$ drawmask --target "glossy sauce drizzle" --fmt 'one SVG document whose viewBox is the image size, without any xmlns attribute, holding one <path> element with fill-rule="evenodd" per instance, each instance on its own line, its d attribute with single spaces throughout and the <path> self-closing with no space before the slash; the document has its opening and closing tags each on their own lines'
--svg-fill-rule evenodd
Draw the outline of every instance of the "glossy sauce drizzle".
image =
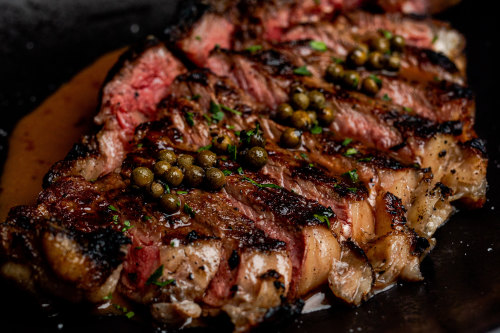
<svg viewBox="0 0 500 333">
<path fill-rule="evenodd" d="M 103 56 L 82 71 L 48 98 L 34 111 L 21 119 L 10 136 L 8 157 L 5 163 L 0 185 L 0 222 L 4 221 L 11 207 L 21 205 L 34 203 L 40 190 L 44 175 L 55 162 L 63 159 L 80 136 L 88 131 L 92 124 L 92 120 L 97 108 L 99 91 L 107 73 L 124 50 L 117 50 Z"/>
</svg>

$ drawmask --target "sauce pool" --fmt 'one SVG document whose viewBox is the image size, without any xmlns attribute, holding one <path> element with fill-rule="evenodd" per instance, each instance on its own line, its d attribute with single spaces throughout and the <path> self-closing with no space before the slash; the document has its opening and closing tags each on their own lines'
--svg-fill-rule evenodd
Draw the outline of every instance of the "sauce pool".
<svg viewBox="0 0 500 333">
<path fill-rule="evenodd" d="M 62 86 L 31 113 L 21 119 L 10 136 L 8 153 L 0 183 L 0 222 L 4 222 L 11 207 L 34 203 L 41 188 L 43 177 L 54 163 L 64 158 L 74 144 L 91 128 L 98 103 L 99 91 L 108 72 L 118 59 L 123 50 L 117 50 L 104 55 L 79 73 L 67 83 Z"/>
</svg>

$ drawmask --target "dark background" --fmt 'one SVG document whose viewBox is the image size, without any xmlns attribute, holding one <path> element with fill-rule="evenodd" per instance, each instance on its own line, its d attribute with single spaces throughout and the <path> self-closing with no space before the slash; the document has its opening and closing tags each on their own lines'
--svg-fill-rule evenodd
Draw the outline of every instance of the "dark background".
<svg viewBox="0 0 500 333">
<path fill-rule="evenodd" d="M 490 159 L 488 178 L 490 186 L 487 205 L 481 210 L 460 212 L 445 226 L 436 232 L 437 246 L 421 265 L 426 281 L 419 283 L 403 283 L 373 298 L 356 310 L 337 304 L 332 309 L 302 316 L 296 320 L 283 323 L 278 326 L 279 331 L 288 332 L 486 332 L 500 327 L 500 220 L 497 216 L 500 209 L 500 123 L 500 96 L 499 55 L 496 46 L 500 29 L 498 14 L 493 1 L 464 0 L 461 4 L 439 15 L 465 34 L 467 39 L 468 71 L 470 84 L 477 94 L 477 129 L 481 137 L 487 139 Z M 105 52 L 139 41 L 150 33 L 163 37 L 165 28 L 175 20 L 178 1 L 170 0 L 73 0 L 69 1 L 45 0 L 0 0 L 0 168 L 5 157 L 8 135 L 19 118 L 32 110 L 63 83 Z M 147 325 L 121 318 L 97 318 L 88 315 L 84 308 L 63 306 L 38 306 L 37 301 L 19 291 L 6 281 L 0 281 L 0 331 L 5 332 L 51 332 L 55 331 L 78 332 L 142 332 L 151 330 Z"/>
</svg>

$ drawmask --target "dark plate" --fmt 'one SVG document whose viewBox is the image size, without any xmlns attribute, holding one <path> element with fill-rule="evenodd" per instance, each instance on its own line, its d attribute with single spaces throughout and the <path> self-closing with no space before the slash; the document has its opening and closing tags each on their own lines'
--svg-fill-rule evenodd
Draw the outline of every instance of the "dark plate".
<svg viewBox="0 0 500 333">
<path fill-rule="evenodd" d="M 498 68 L 498 54 L 495 45 L 500 27 L 494 2 L 464 0 L 460 5 L 439 16 L 449 21 L 466 36 L 470 83 L 477 95 L 477 130 L 488 142 L 490 164 L 488 176 L 490 187 L 487 205 L 482 210 L 460 212 L 445 226 L 436 232 L 437 246 L 422 264 L 425 282 L 399 284 L 390 290 L 376 296 L 357 309 L 336 305 L 329 310 L 313 313 L 278 325 L 279 331 L 288 332 L 401 332 L 484 332 L 500 327 L 500 220 L 497 216 L 500 206 L 500 102 L 500 79 Z M 28 0 L 0 0 L 0 152 L 4 160 L 7 136 L 18 119 L 32 110 L 59 86 L 103 53 L 140 40 L 148 34 L 162 36 L 165 28 L 170 24 L 177 5 L 186 1 L 150 0 L 74 0 L 70 1 Z M 120 318 L 98 318 L 90 316 L 84 308 L 63 306 L 40 308 L 34 300 L 4 281 L 0 281 L 0 327 L 2 332 L 51 332 L 61 330 L 71 332 L 142 332 L 151 330 L 147 325 Z"/>
</svg>

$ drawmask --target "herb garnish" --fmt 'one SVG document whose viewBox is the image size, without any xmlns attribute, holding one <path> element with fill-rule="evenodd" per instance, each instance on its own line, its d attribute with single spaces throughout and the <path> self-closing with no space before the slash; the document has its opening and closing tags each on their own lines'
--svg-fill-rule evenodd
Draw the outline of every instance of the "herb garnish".
<svg viewBox="0 0 500 333">
<path fill-rule="evenodd" d="M 123 232 L 125 232 L 133 228 L 135 226 L 131 225 L 131 224 L 129 220 L 125 220 L 123 223 L 124 228 L 123 226 L 122 231 Z"/>
<path fill-rule="evenodd" d="M 344 156 L 348 156 L 347 157 L 354 155 L 358 153 L 358 150 L 355 148 L 349 148 L 349 150 L 348 148 L 344 154 Z"/>
<path fill-rule="evenodd" d="M 117 208 L 112 205 L 109 205 L 108 208 L 109 210 L 114 211 L 119 211 L 116 209 Z"/>
<path fill-rule="evenodd" d="M 358 174 L 356 169 L 353 169 L 341 175 L 344 176 L 349 177 L 352 182 L 354 183 L 358 182 L 359 178 Z"/>
<path fill-rule="evenodd" d="M 321 222 L 324 223 L 326 223 L 329 229 L 331 227 L 329 219 L 327 216 L 318 214 L 314 214 L 313 216 Z"/>
<path fill-rule="evenodd" d="M 238 146 L 229 144 L 227 148 L 228 150 L 229 157 L 233 160 L 236 161 L 237 157 L 237 147 Z"/>
<path fill-rule="evenodd" d="M 226 176 L 228 176 L 232 174 L 232 171 L 231 171 L 227 169 L 225 170 L 223 170 L 223 174 Z"/>
<path fill-rule="evenodd" d="M 353 140 L 352 138 L 345 138 L 342 143 L 342 146 L 346 146 L 350 144 Z"/>
<path fill-rule="evenodd" d="M 403 109 L 404 111 L 409 112 L 413 112 L 413 109 L 409 107 L 404 106 Z"/>
<path fill-rule="evenodd" d="M 332 56 L 331 59 L 334 63 L 339 64 L 344 62 L 344 60 L 340 58 L 337 58 Z"/>
<path fill-rule="evenodd" d="M 252 45 L 248 47 L 244 50 L 252 53 L 254 53 L 261 50 L 263 48 L 262 45 Z"/>
<path fill-rule="evenodd" d="M 143 147 L 143 145 L 144 144 L 141 143 L 137 144 L 136 148 L 137 147 L 139 149 Z"/>
<path fill-rule="evenodd" d="M 378 85 L 381 85 L 382 83 L 381 79 L 377 76 L 373 74 L 370 74 L 369 77 L 371 79 Z"/>
<path fill-rule="evenodd" d="M 314 40 L 310 42 L 310 47 L 314 50 L 323 52 L 327 50 L 327 47 L 325 43 L 321 41 L 314 41 Z"/>
<path fill-rule="evenodd" d="M 188 194 L 188 192 L 186 191 L 181 191 L 177 190 L 176 193 L 179 194 L 183 194 L 181 195 Z"/>
<path fill-rule="evenodd" d="M 168 184 L 166 184 L 164 185 L 166 193 L 169 194 L 170 194 L 170 188 Z"/>
<path fill-rule="evenodd" d="M 270 183 L 263 184 L 259 183 L 248 177 L 244 176 L 243 179 L 250 182 L 252 184 L 260 188 L 273 188 L 280 189 L 281 187 L 277 185 Z"/>
<path fill-rule="evenodd" d="M 223 105 L 220 105 L 221 108 L 226 111 L 233 113 L 233 114 L 241 116 L 242 114 L 241 112 L 236 110 Z"/>
<path fill-rule="evenodd" d="M 391 99 L 387 94 L 384 94 L 382 98 L 383 101 L 392 101 L 392 97 Z"/>
<path fill-rule="evenodd" d="M 323 132 L 323 128 L 322 127 L 318 125 L 314 125 L 311 129 L 310 132 L 313 134 L 321 134 Z"/>
<path fill-rule="evenodd" d="M 188 204 L 184 204 L 184 212 L 188 214 L 192 218 L 194 218 L 196 214 L 196 213 Z"/>
<path fill-rule="evenodd" d="M 201 41 L 202 38 L 200 37 L 202 36 L 196 35 L 195 38 L 196 40 Z"/>
<path fill-rule="evenodd" d="M 390 31 L 382 29 L 377 30 L 387 39 L 389 40 L 393 38 L 393 34 Z"/>
<path fill-rule="evenodd" d="M 198 153 L 205 150 L 210 150 L 212 148 L 212 144 L 208 144 L 210 145 L 203 146 L 199 148 L 198 148 L 196 152 L 198 152 Z"/>
<path fill-rule="evenodd" d="M 157 281 L 163 274 L 164 266 L 162 265 L 158 267 L 148 279 L 146 282 L 146 285 L 150 285 L 152 284 L 158 286 L 163 287 L 176 281 L 174 280 L 176 279 L 171 279 L 161 282 Z"/>
<path fill-rule="evenodd" d="M 244 173 L 242 167 L 238 167 L 237 170 L 237 171 L 239 175 L 243 175 Z"/>
<path fill-rule="evenodd" d="M 302 66 L 295 69 L 294 69 L 293 73 L 297 75 L 307 76 L 311 76 L 312 74 L 307 68 L 306 66 Z"/>
<path fill-rule="evenodd" d="M 434 36 L 431 42 L 433 45 L 438 39 L 438 35 L 434 35 Z"/>
<path fill-rule="evenodd" d="M 186 122 L 191 126 L 195 125 L 194 124 L 194 113 L 192 112 L 186 112 L 185 115 Z"/>
<path fill-rule="evenodd" d="M 224 114 L 221 110 L 220 106 L 214 102 L 212 100 L 210 103 L 210 113 L 212 113 L 211 119 L 216 122 L 218 122 L 222 120 L 224 118 Z"/>
<path fill-rule="evenodd" d="M 369 162 L 373 160 L 373 157 L 364 157 L 366 158 L 362 158 L 357 161 L 359 162 Z"/>
</svg>

